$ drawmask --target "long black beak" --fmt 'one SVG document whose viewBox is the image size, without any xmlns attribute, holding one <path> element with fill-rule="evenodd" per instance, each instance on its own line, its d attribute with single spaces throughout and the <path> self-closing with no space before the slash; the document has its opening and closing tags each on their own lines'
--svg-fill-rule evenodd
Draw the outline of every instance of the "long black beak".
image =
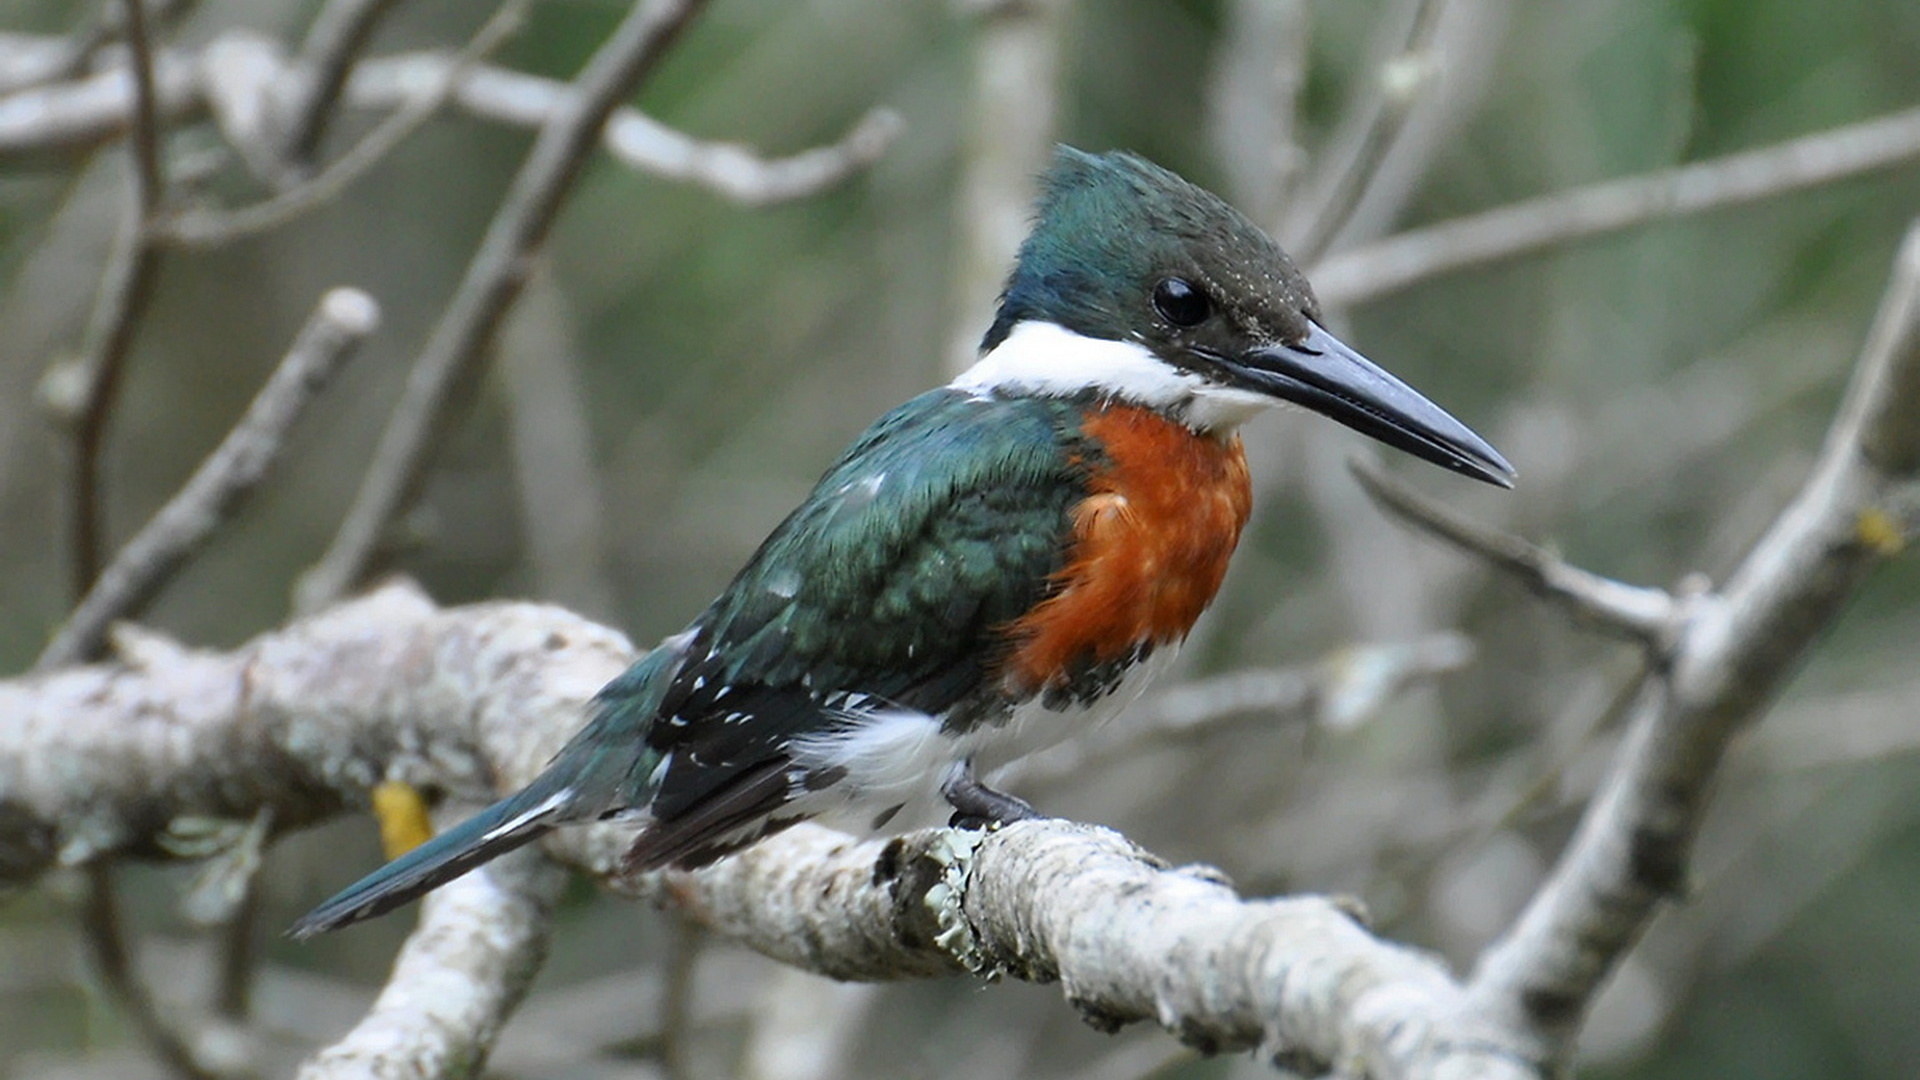
<svg viewBox="0 0 1920 1080">
<path fill-rule="evenodd" d="M 1311 324 L 1311 332 L 1298 344 L 1269 346 L 1221 361 L 1237 381 L 1252 389 L 1305 406 L 1384 443 L 1461 474 L 1505 488 L 1511 488 L 1516 474 L 1511 465 L 1485 440 L 1415 390 L 1360 355 L 1318 325 Z"/>
</svg>

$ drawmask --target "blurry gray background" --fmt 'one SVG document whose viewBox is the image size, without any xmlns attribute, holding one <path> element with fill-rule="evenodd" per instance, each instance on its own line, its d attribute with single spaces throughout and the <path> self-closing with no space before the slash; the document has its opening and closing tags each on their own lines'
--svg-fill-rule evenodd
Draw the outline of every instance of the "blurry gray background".
<svg viewBox="0 0 1920 1080">
<path fill-rule="evenodd" d="M 955 340 L 978 336 L 1001 263 L 961 191 L 991 157 L 979 69 L 999 14 L 928 0 L 716 0 L 635 102 L 680 130 L 785 154 L 836 138 L 873 105 L 892 107 L 906 126 L 879 163 L 837 188 L 795 203 L 755 209 L 597 157 L 577 188 L 390 568 L 418 577 L 440 602 L 537 596 L 614 623 L 645 644 L 684 625 L 866 421 L 952 372 Z M 1340 708 L 1255 714 L 1022 782 L 1020 792 L 1051 812 L 1112 824 L 1172 861 L 1217 863 L 1247 891 L 1324 890 L 1362 897 L 1385 932 L 1465 961 L 1508 920 L 1550 862 L 1613 743 L 1608 708 L 1633 671 L 1633 650 L 1570 625 L 1510 582 L 1402 530 L 1368 504 L 1344 467 L 1361 440 L 1292 411 L 1249 426 L 1259 506 L 1226 588 L 1181 661 L 1180 681 L 1251 669 L 1304 668 Z M 1615 577 L 1657 585 L 1724 572 L 1803 477 L 1867 328 L 1899 236 L 1920 207 L 1920 165 L 1911 165 L 1444 275 L 1329 313 L 1341 335 L 1488 435 L 1521 470 L 1518 490 L 1504 495 L 1408 462 L 1386 464 L 1425 491 Z M 1920 570 L 1910 558 L 1883 569 L 1731 765 L 1701 848 L 1691 902 L 1663 916 L 1614 981 L 1585 1039 L 1585 1076 L 1910 1077 L 1920 1056 L 1920 671 Z M 351 283 L 381 302 L 382 328 L 298 428 L 284 469 L 150 610 L 147 621 L 195 645 L 230 646 L 285 619 L 293 580 L 332 537 L 405 374 L 528 143 L 528 131 L 451 112 L 432 121 L 335 203 L 276 232 L 209 252 L 168 252 L 107 443 L 107 522 L 121 539 L 161 505 L 230 425 L 326 287 Z M 1920 104 L 1920 5 L 1886 0 L 1613 0 L 1549 6 L 1494 1 L 1445 4 L 1443 72 L 1411 72 L 1419 97 L 1328 256 L 1394 232 L 1570 187 L 1760 146 Z M 1194 1058 L 1157 1031 L 1096 1035 L 1049 988 L 964 982 L 843 988 L 698 939 L 667 915 L 581 893 L 564 913 L 552 960 L 492 1068 L 511 1076 L 1241 1077 L 1268 1074 L 1259 1062 Z M 1057 77 L 1017 90 L 1072 145 L 1133 148 L 1228 196 L 1290 240 L 1318 244 L 1287 216 L 1313 193 L 1275 194 L 1290 160 L 1272 150 L 1270 5 L 1253 0 L 1082 0 L 1037 18 L 1060 48 Z M 109 149 L 0 157 L 0 668 L 22 671 L 66 612 L 61 442 L 35 401 L 47 365 L 74 351 L 124 199 L 125 157 Z M 90 990 L 59 883 L 0 905 L 0 1077 L 105 1077 L 153 1072 L 113 1008 Z M 348 1026 L 405 928 L 404 916 L 307 946 L 268 941 L 256 1001 L 277 1067 Z M 1292 136 L 1307 178 L 1380 79 L 1382 29 L 1407 3 L 1319 0 L 1305 5 L 1306 61 Z M 273 928 L 379 859 L 372 824 L 357 820 L 282 844 L 270 859 L 263 926 Z M 610 0 L 543 1 L 494 63 L 569 78 L 625 10 Z M 164 995 L 198 977 L 174 903 L 189 868 L 130 874 L 129 905 Z M 298 42 L 315 3 L 233 0 L 198 4 L 167 36 L 184 48 L 239 25 Z M 481 5 L 413 0 L 384 21 L 370 54 L 458 45 L 487 14 Z M 1379 703 L 1353 687 L 1404 642 L 1456 653 L 1470 639 L 1472 659 Z M 202 124 L 172 136 L 169 164 L 206 173 L 204 199 L 236 203 L 258 197 Z M 92 5 L 0 0 L 0 31 L 63 34 L 96 16 Z M 685 1008 L 662 1052 L 661 980 Z M 374 118 L 349 113 L 333 137 L 344 144 Z"/>
</svg>

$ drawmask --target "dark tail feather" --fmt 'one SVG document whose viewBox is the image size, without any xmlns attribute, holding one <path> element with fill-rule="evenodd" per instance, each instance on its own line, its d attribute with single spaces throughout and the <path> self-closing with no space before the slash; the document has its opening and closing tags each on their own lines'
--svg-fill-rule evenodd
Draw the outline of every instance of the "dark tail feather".
<svg viewBox="0 0 1920 1080">
<path fill-rule="evenodd" d="M 303 939 L 385 913 L 499 856 L 535 840 L 565 820 L 572 792 L 537 782 L 526 789 L 496 803 L 354 883 L 297 920 L 286 933 L 294 939 Z"/>
<path fill-rule="evenodd" d="M 526 788 L 480 811 L 477 815 L 373 872 L 299 919 L 287 933 L 300 940 L 385 913 L 565 823 L 599 819 L 619 811 L 645 807 L 653 796 L 660 757 L 644 739 L 690 635 L 670 639 L 606 686 L 597 697 L 591 720 Z"/>
</svg>

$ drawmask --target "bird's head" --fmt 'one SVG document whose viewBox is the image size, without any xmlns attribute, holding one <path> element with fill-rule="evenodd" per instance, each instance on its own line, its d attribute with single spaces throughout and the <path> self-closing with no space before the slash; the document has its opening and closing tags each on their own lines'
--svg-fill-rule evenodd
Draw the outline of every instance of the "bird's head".
<svg viewBox="0 0 1920 1080">
<path fill-rule="evenodd" d="M 1296 403 L 1445 468 L 1500 486 L 1511 486 L 1514 471 L 1490 445 L 1433 403 L 1335 338 L 1319 322 L 1319 308 L 1305 277 L 1270 237 L 1222 199 L 1135 155 L 1119 152 L 1095 155 L 1061 147 L 1045 177 L 1034 228 L 1021 248 L 978 363 L 955 384 L 984 392 L 1107 396 L 1154 408 L 1201 430 L 1228 428 L 1280 400 Z"/>
</svg>

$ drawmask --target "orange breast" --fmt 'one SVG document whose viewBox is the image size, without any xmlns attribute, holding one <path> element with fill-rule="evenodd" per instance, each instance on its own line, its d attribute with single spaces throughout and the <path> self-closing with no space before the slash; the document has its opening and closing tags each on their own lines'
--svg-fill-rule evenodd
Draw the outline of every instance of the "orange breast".
<svg viewBox="0 0 1920 1080">
<path fill-rule="evenodd" d="M 1089 410 L 1082 428 L 1104 451 L 1104 460 L 1091 479 L 1090 493 L 1074 510 L 1074 537 L 1054 594 L 1009 628 L 1012 647 L 1003 671 L 1006 688 L 1017 697 L 1056 687 L 1096 666 L 1121 659 L 1143 644 L 1162 645 L 1182 640 L 1216 594 L 1251 508 L 1251 488 L 1240 438 L 1200 435 L 1145 408 L 1117 405 Z"/>
</svg>

